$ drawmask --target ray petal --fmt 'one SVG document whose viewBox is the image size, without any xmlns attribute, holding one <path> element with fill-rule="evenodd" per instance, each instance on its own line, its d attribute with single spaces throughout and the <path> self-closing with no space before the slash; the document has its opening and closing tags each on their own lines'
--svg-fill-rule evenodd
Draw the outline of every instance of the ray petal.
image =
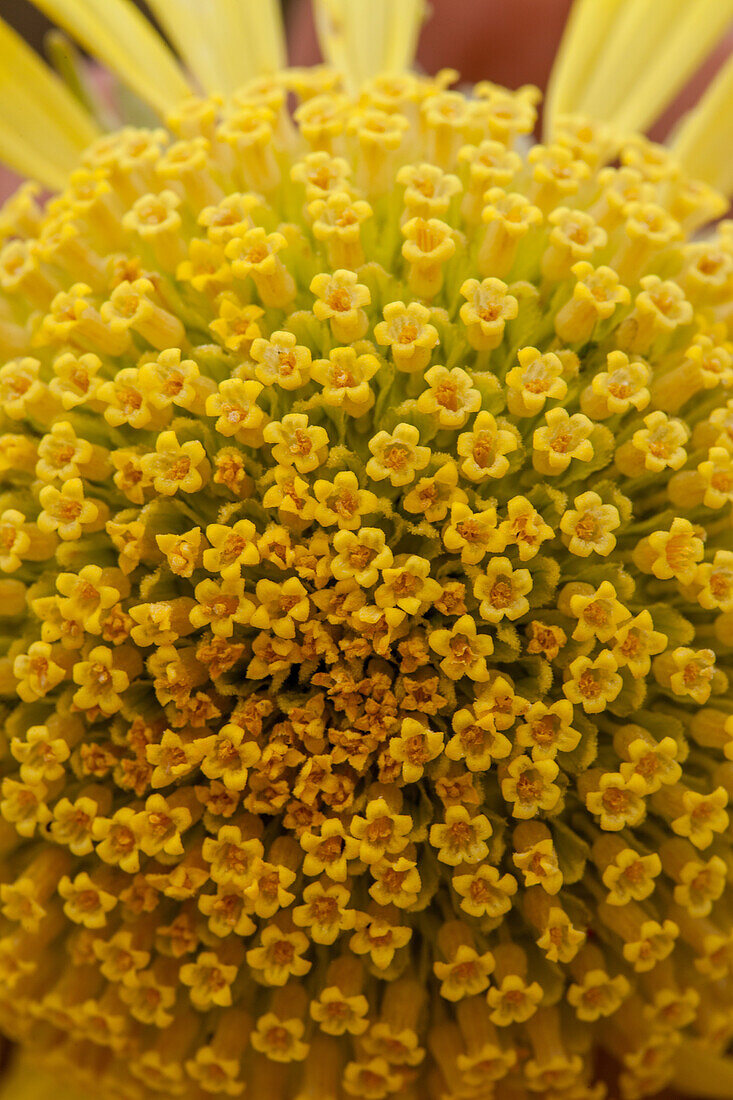
<svg viewBox="0 0 733 1100">
<path fill-rule="evenodd" d="M 342 72 L 354 86 L 380 72 L 399 72 L 409 67 L 414 59 L 419 29 L 425 14 L 424 0 L 400 0 L 399 4 L 391 0 L 315 0 L 316 25 L 322 50 L 327 61 Z"/>
<path fill-rule="evenodd" d="M 251 78 L 277 71 L 285 65 L 285 42 L 279 3 L 275 0 L 208 0 L 204 8 L 198 0 L 150 0 L 150 7 L 168 35 L 205 90 L 210 93 L 230 93 Z"/>
<path fill-rule="evenodd" d="M 78 155 L 100 132 L 91 117 L 60 80 L 7 24 L 0 20 L 0 159 L 19 172 L 35 177 L 47 185 L 57 187 L 78 159 Z"/>
<path fill-rule="evenodd" d="M 576 0 L 569 17 L 560 47 L 556 56 L 545 100 L 545 130 L 551 134 L 554 120 L 561 114 L 580 112 L 582 94 L 591 76 L 595 63 L 614 24 L 628 5 L 630 0 Z"/>
<path fill-rule="evenodd" d="M 158 112 L 164 114 L 190 93 L 190 88 L 178 64 L 166 44 L 130 0 L 53 0 L 31 0 L 34 4 L 110 69 L 138 95 Z"/>
<path fill-rule="evenodd" d="M 676 17 L 669 25 L 667 34 L 657 45 L 647 49 L 638 74 L 633 83 L 633 94 L 623 95 L 614 113 L 612 122 L 624 129 L 644 130 L 660 115 L 710 53 L 725 32 L 733 17 L 733 0 L 698 0 L 697 5 L 683 4 Z"/>
<path fill-rule="evenodd" d="M 733 144 L 733 57 L 731 57 L 716 76 L 698 104 L 682 121 L 672 142 L 672 150 L 691 175 L 705 180 L 729 196 L 733 193 L 733 159 L 731 155 Z"/>
</svg>

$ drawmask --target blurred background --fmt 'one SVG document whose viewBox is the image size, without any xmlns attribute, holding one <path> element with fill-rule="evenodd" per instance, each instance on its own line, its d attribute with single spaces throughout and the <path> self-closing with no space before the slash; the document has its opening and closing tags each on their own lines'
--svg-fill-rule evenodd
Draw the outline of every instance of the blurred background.
<svg viewBox="0 0 733 1100">
<path fill-rule="evenodd" d="M 488 79 L 513 89 L 529 82 L 545 89 L 570 8 L 573 0 L 429 0 L 430 16 L 422 30 L 418 53 L 418 64 L 428 74 L 449 66 L 458 70 L 466 83 Z M 298 66 L 320 60 L 310 0 L 281 0 L 288 36 L 290 61 Z M 654 127 L 649 136 L 662 141 L 681 114 L 696 102 L 712 77 L 733 49 L 733 26 L 716 50 Z M 0 0 L 0 15 L 26 38 L 39 53 L 43 54 L 44 38 L 52 24 L 26 0 Z M 6 196 L 14 184 L 7 174 L 0 182 L 0 199 Z M 144 0 L 135 0 L 142 11 L 155 23 Z"/>
</svg>

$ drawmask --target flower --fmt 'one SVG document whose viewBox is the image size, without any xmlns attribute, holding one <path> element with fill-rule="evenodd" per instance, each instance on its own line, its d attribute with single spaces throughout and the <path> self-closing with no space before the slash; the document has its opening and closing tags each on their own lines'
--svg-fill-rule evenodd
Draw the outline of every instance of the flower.
<svg viewBox="0 0 733 1100">
<path fill-rule="evenodd" d="M 420 4 L 318 0 L 320 34 L 334 68 L 282 69 L 275 5 L 150 3 L 202 88 L 194 97 L 182 68 L 128 2 L 40 1 L 162 116 L 165 127 L 126 126 L 107 136 L 1 25 L 0 147 L 55 194 L 28 185 L 0 212 L 0 712 L 0 1028 L 109 1100 L 154 1096 L 397 1097 L 598 1098 L 597 1047 L 618 1060 L 620 1100 L 652 1095 L 682 1066 L 718 1056 L 731 1034 L 730 866 L 733 437 L 733 240 L 709 142 L 721 123 L 717 83 L 668 150 L 635 135 L 710 37 L 660 13 L 659 63 L 648 61 L 648 29 L 624 11 L 593 23 L 594 4 L 579 5 L 546 109 L 546 140 L 532 143 L 538 93 L 486 84 L 455 92 L 449 70 L 430 78 L 407 73 Z M 592 65 L 576 53 L 577 38 L 591 38 Z"/>
</svg>

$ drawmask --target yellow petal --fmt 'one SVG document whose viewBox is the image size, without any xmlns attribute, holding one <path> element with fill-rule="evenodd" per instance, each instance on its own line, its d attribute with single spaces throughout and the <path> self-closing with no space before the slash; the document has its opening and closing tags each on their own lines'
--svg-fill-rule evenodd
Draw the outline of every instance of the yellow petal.
<svg viewBox="0 0 733 1100">
<path fill-rule="evenodd" d="M 674 1084 L 684 1092 L 702 1098 L 711 1098 L 711 1100 L 728 1100 L 733 1094 L 733 1059 L 723 1057 L 703 1048 L 688 1040 L 681 1043 L 675 1058 L 675 1069 Z"/>
<path fill-rule="evenodd" d="M 733 148 L 733 57 L 731 57 L 714 79 L 698 104 L 682 121 L 672 142 L 672 151 L 692 176 L 706 181 L 728 196 L 733 195 L 733 158 L 730 153 Z"/>
<path fill-rule="evenodd" d="M 179 66 L 167 46 L 130 0 L 60 0 L 31 0 L 35 5 L 111 70 L 138 95 L 163 116 L 192 91 Z"/>
<path fill-rule="evenodd" d="M 698 0 L 694 5 L 684 0 L 674 19 L 667 24 L 666 33 L 659 41 L 653 36 L 655 27 L 649 26 L 645 54 L 639 54 L 640 64 L 634 79 L 625 81 L 626 93 L 616 93 L 613 121 L 619 128 L 631 130 L 644 130 L 660 115 L 708 56 L 725 32 L 733 17 L 733 0 Z"/>
<path fill-rule="evenodd" d="M 328 62 L 343 73 L 352 88 L 380 72 L 399 72 L 409 68 L 414 59 L 419 29 L 425 14 L 424 0 L 315 0 L 316 25 L 323 54 Z"/>
<path fill-rule="evenodd" d="M 62 184 L 68 172 L 77 164 L 79 154 L 99 133 L 94 121 L 59 79 L 8 25 L 0 19 L 0 159 L 16 170 L 54 188 Z"/>
<path fill-rule="evenodd" d="M 630 0 L 576 0 L 571 11 L 561 43 L 556 56 L 549 83 L 545 103 L 545 129 L 551 134 L 554 120 L 561 114 L 580 113 L 583 90 L 591 76 L 597 58 L 600 54 L 610 30 Z"/>
<path fill-rule="evenodd" d="M 64 186 L 70 167 L 66 169 L 47 156 L 45 152 L 31 146 L 0 117 L 0 162 L 20 175 L 37 181 L 52 190 L 59 190 Z"/>
<path fill-rule="evenodd" d="M 591 0 L 576 0 L 552 73 L 546 104 L 546 126 L 549 133 L 559 113 L 579 113 L 611 123 L 618 129 L 643 131 L 657 118 L 708 55 L 733 17 L 733 0 L 699 0 L 693 5 L 687 0 Z"/>
<path fill-rule="evenodd" d="M 252 78 L 278 71 L 285 66 L 285 43 L 279 0 L 206 0 L 205 6 L 198 0 L 150 0 L 149 5 L 170 39 L 206 91 L 210 93 L 230 93 Z"/>
<path fill-rule="evenodd" d="M 634 0 L 622 6 L 612 24 L 594 63 L 592 71 L 583 90 L 578 110 L 595 118 L 614 121 L 616 111 L 629 93 L 636 97 L 635 83 L 652 57 L 672 24 L 680 15 L 688 0 L 665 0 L 661 5 L 658 0 Z"/>
</svg>

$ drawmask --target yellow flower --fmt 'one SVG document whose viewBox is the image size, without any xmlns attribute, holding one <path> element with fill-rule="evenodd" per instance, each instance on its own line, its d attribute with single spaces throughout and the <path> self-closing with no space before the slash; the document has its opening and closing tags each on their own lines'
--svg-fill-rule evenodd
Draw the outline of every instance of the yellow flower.
<svg viewBox="0 0 733 1100">
<path fill-rule="evenodd" d="M 392 487 L 401 487 L 413 481 L 416 473 L 426 467 L 430 459 L 430 448 L 419 444 L 420 432 L 415 426 L 400 422 L 391 433 L 381 429 L 368 443 L 372 456 L 366 464 L 367 475 L 374 481 L 389 479 Z"/>
<path fill-rule="evenodd" d="M 247 353 L 251 348 L 252 342 L 262 334 L 258 322 L 265 312 L 261 307 L 254 305 L 242 305 L 238 300 L 224 294 L 220 298 L 217 318 L 210 322 L 208 327 L 224 348 L 235 353 Z"/>
<path fill-rule="evenodd" d="M 491 277 L 481 280 L 469 279 L 464 282 L 460 289 L 461 296 L 467 300 L 460 308 L 460 318 L 467 330 L 467 337 L 472 347 L 479 351 L 489 351 L 499 346 L 503 338 L 506 322 L 517 318 L 519 308 L 517 299 L 507 292 L 507 285 L 499 279 Z"/>
<path fill-rule="evenodd" d="M 543 996 L 542 987 L 535 981 L 529 983 L 519 975 L 509 974 L 501 982 L 499 986 L 490 988 L 487 995 L 488 1004 L 492 1010 L 491 1021 L 499 1027 L 505 1027 L 515 1023 L 523 1023 L 534 1014 Z"/>
<path fill-rule="evenodd" d="M 141 468 L 144 476 L 150 479 L 157 493 L 171 497 L 180 490 L 186 493 L 196 493 L 204 483 L 205 450 L 200 441 L 196 440 L 180 443 L 174 430 L 159 433 L 155 446 L 155 452 L 144 454 L 141 459 Z"/>
<path fill-rule="evenodd" d="M 535 348 L 527 347 L 520 349 L 518 353 L 519 367 L 512 368 L 505 377 L 508 389 L 507 402 L 510 412 L 517 417 L 532 416 L 543 409 L 547 398 L 563 400 L 567 392 L 567 384 L 561 376 L 563 372 L 563 365 L 558 356 L 551 352 L 543 355 Z"/>
<path fill-rule="evenodd" d="M 259 337 L 253 341 L 250 354 L 257 365 L 254 372 L 257 379 L 262 385 L 268 387 L 276 384 L 286 390 L 294 390 L 304 385 L 310 374 L 311 353 L 306 347 L 297 344 L 295 336 L 291 333 L 283 331 L 276 331 L 267 339 Z"/>
<path fill-rule="evenodd" d="M 559 700 L 548 705 L 540 701 L 533 703 L 523 715 L 524 723 L 516 728 L 516 743 L 523 747 L 532 749 L 532 759 L 554 758 L 557 752 L 569 752 L 576 748 L 581 739 L 581 734 L 571 726 L 573 718 L 573 706 L 568 700 Z"/>
<path fill-rule="evenodd" d="M 549 475 L 561 474 L 567 469 L 573 459 L 587 463 L 593 458 L 594 452 L 593 444 L 588 437 L 592 429 L 592 423 L 583 413 L 568 414 L 565 409 L 555 408 L 545 414 L 545 425 L 536 429 L 532 437 L 533 453 L 533 463 L 538 473 Z"/>
<path fill-rule="evenodd" d="M 612 532 L 621 525 L 618 509 L 614 505 L 604 504 L 597 492 L 589 491 L 574 499 L 574 509 L 568 509 L 561 518 L 560 528 L 570 552 L 582 557 L 587 557 L 594 552 L 606 557 L 611 553 L 617 541 Z"/>
<path fill-rule="evenodd" d="M 429 389 L 420 394 L 417 403 L 418 411 L 435 417 L 441 428 L 457 429 L 464 426 L 472 413 L 479 409 L 481 402 L 481 395 L 471 384 L 471 378 L 460 367 L 449 371 L 443 366 L 435 366 L 425 372 L 425 379 L 429 385 Z"/>
<path fill-rule="evenodd" d="M 622 677 L 617 673 L 618 664 L 612 652 L 604 648 L 594 660 L 584 656 L 576 658 L 568 668 L 568 676 L 563 687 L 564 693 L 572 704 L 580 704 L 586 713 L 594 714 L 605 710 L 619 695 L 623 686 Z"/>
<path fill-rule="evenodd" d="M 432 299 L 437 295 L 443 284 L 443 267 L 456 251 L 456 245 L 451 227 L 446 223 L 437 218 L 413 217 L 401 227 L 402 234 L 406 239 L 402 247 L 402 254 L 409 268 L 408 285 L 415 296 L 425 299 Z"/>
<path fill-rule="evenodd" d="M 182 63 L 128 0 L 36 0 L 161 120 L 100 135 L 104 109 L 93 115 L 0 21 L 0 154 L 39 178 L 0 210 L 0 711 L 0 1031 L 43 1054 L 55 1077 L 115 1100 L 161 1095 L 275 1098 L 505 1097 L 601 1100 L 597 1048 L 617 1063 L 620 1100 L 654 1094 L 680 1073 L 725 1093 L 730 1067 L 719 1057 L 731 1035 L 733 951 L 728 915 L 732 775 L 733 485 L 733 230 L 726 215 L 729 64 L 663 147 L 642 136 L 725 28 L 727 5 L 663 5 L 644 21 L 623 5 L 575 7 L 544 111 L 542 145 L 533 140 L 540 92 L 485 83 L 461 92 L 451 69 L 430 77 L 409 73 L 422 3 L 315 1 L 326 65 L 284 70 L 278 4 L 153 0 L 154 13 Z"/>
<path fill-rule="evenodd" d="M 353 198 L 346 190 L 331 191 L 325 199 L 319 198 L 308 203 L 307 213 L 312 225 L 313 234 L 316 239 L 325 243 L 329 265 L 334 269 L 358 269 L 364 262 L 365 257 L 361 237 L 361 225 L 373 216 L 372 206 L 362 199 Z"/>
<path fill-rule="evenodd" d="M 504 557 L 492 557 L 484 573 L 479 576 L 474 584 L 474 594 L 479 601 L 479 613 L 482 618 L 495 625 L 505 617 L 514 620 L 525 614 L 530 607 L 526 596 L 532 589 L 533 582 L 529 570 L 525 569 L 514 570 L 509 559 Z"/>
<path fill-rule="evenodd" d="M 411 302 L 406 305 L 401 301 L 388 303 L 384 308 L 383 315 L 384 319 L 374 326 L 374 336 L 378 344 L 390 347 L 396 369 L 411 373 L 423 372 L 430 360 L 431 352 L 439 341 L 438 331 L 429 321 L 431 314 L 427 307 L 418 302 Z"/>
<path fill-rule="evenodd" d="M 441 731 L 431 730 L 415 718 L 405 718 L 402 722 L 400 735 L 391 739 L 389 747 L 393 759 L 402 765 L 402 775 L 405 783 L 413 783 L 423 775 L 426 764 L 437 757 L 442 750 L 444 740 Z"/>
<path fill-rule="evenodd" d="M 461 944 L 449 962 L 435 961 L 434 972 L 440 983 L 441 996 L 453 1003 L 465 997 L 474 996 L 484 991 L 489 983 L 489 977 L 494 967 L 493 957 L 489 952 L 480 957 L 476 950 L 465 944 Z"/>
<path fill-rule="evenodd" d="M 611 979 L 603 969 L 587 969 L 581 983 L 572 984 L 568 989 L 567 1000 L 574 1007 L 579 1020 L 597 1020 L 601 1017 L 612 1015 L 629 992 L 629 983 L 623 975 L 618 975 Z"/>
<path fill-rule="evenodd" d="M 315 297 L 313 312 L 318 321 L 329 321 L 333 338 L 340 343 L 346 344 L 359 340 L 366 334 L 368 327 L 368 318 L 362 307 L 371 304 L 371 295 L 368 287 L 357 282 L 357 276 L 353 271 L 340 269 L 331 274 L 323 273 L 315 276 L 310 284 L 310 289 Z"/>
<path fill-rule="evenodd" d="M 554 782 L 560 772 L 557 764 L 551 759 L 534 760 L 526 756 L 517 756 L 506 768 L 507 777 L 501 782 L 502 795 L 506 802 L 512 804 L 512 815 L 523 819 L 534 817 L 540 809 L 550 812 L 556 807 L 560 797 L 560 791 Z"/>
<path fill-rule="evenodd" d="M 492 828 L 485 815 L 478 815 L 472 818 L 464 806 L 452 806 L 447 809 L 445 823 L 431 826 L 429 837 L 431 845 L 438 850 L 438 859 L 442 862 L 454 867 L 460 864 L 473 864 L 481 862 L 489 852 L 485 840 L 492 835 Z"/>
<path fill-rule="evenodd" d="M 457 441 L 457 454 L 465 460 L 461 464 L 461 471 L 471 482 L 480 482 L 488 478 L 502 478 L 509 468 L 509 461 L 505 456 L 517 449 L 517 440 L 513 432 L 498 423 L 493 415 L 486 411 L 480 411 L 474 420 L 471 431 L 461 434 Z"/>
<path fill-rule="evenodd" d="M 452 680 L 458 680 L 467 676 L 473 681 L 484 682 L 490 678 L 485 659 L 493 653 L 494 644 L 490 636 L 478 633 L 476 623 L 473 617 L 467 614 L 457 619 L 450 629 L 444 628 L 432 631 L 429 638 L 430 648 L 442 658 L 440 665 L 443 672 Z"/>
<path fill-rule="evenodd" d="M 496 868 L 483 863 L 478 868 L 470 872 L 453 876 L 452 883 L 456 892 L 461 898 L 461 909 L 472 917 L 481 917 L 486 915 L 492 918 L 500 917 L 510 911 L 512 904 L 512 898 L 517 892 L 517 881 L 509 874 L 500 875 Z"/>
</svg>

